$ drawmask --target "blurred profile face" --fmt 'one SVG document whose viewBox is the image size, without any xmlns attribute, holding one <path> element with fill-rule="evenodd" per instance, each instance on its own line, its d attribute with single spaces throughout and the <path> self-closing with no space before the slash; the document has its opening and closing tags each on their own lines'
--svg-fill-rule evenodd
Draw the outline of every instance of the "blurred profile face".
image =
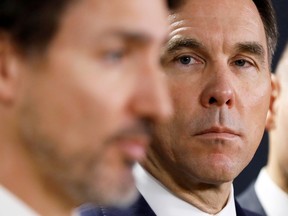
<svg viewBox="0 0 288 216">
<path fill-rule="evenodd" d="M 88 0 L 82 0 L 71 4 L 64 13 L 60 21 L 58 31 L 52 40 L 46 52 L 40 56 L 19 57 L 16 66 L 21 76 L 18 95 L 18 120 L 20 124 L 19 133 L 36 165 L 36 169 L 47 187 L 78 204 L 85 202 L 94 202 L 98 204 L 124 204 L 134 199 L 136 192 L 131 172 L 131 167 L 135 160 L 141 160 L 145 155 L 145 150 L 150 139 L 148 127 L 151 122 L 164 120 L 171 114 L 171 107 L 168 95 L 165 88 L 164 75 L 160 69 L 160 50 L 166 38 L 167 30 L 167 14 L 165 2 L 161 0 L 114 0 L 110 1 Z"/>
<path fill-rule="evenodd" d="M 256 7 L 251 0 L 240 1 L 232 0 L 208 0 L 204 1 L 190 0 L 170 16 L 170 30 L 169 41 L 165 49 L 162 60 L 166 73 L 175 108 L 175 115 L 169 123 L 156 126 L 155 134 L 156 138 L 155 145 L 151 145 L 148 155 L 150 162 L 143 164 L 148 168 L 154 164 L 161 164 L 159 170 L 164 168 L 169 175 L 177 182 L 189 188 L 192 182 L 196 183 L 217 184 L 232 181 L 248 163 L 254 154 L 261 140 L 264 130 L 265 120 L 269 105 L 271 90 L 271 79 L 269 71 L 265 33 L 264 28 Z"/>
<path fill-rule="evenodd" d="M 269 132 L 269 144 L 268 167 L 268 171 L 273 179 L 284 191 L 288 191 L 288 158 L 287 153 L 288 137 L 287 133 L 288 125 L 288 69 L 288 47 L 285 48 L 284 54 L 280 61 L 276 71 L 276 77 L 275 81 L 278 85 L 278 87 L 274 93 L 276 97 L 275 101 L 273 103 L 272 110 L 269 114 L 267 120 L 267 129 Z M 272 120 L 273 124 L 269 124 Z"/>
</svg>

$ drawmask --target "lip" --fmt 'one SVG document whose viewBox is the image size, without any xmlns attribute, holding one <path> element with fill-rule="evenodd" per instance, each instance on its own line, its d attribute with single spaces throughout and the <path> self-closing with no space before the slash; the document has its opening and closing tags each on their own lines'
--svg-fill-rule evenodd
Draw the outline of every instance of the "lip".
<svg viewBox="0 0 288 216">
<path fill-rule="evenodd" d="M 205 129 L 200 131 L 196 133 L 195 134 L 194 136 L 206 138 L 217 139 L 232 139 L 240 136 L 240 134 L 234 130 L 226 127 L 210 127 L 212 128 Z"/>
<path fill-rule="evenodd" d="M 144 135 L 131 136 L 122 138 L 118 140 L 117 139 L 117 144 L 122 152 L 128 160 L 133 161 L 139 161 L 143 160 L 146 156 L 146 152 L 147 148 L 150 143 L 150 136 L 146 135 L 142 134 Z"/>
</svg>

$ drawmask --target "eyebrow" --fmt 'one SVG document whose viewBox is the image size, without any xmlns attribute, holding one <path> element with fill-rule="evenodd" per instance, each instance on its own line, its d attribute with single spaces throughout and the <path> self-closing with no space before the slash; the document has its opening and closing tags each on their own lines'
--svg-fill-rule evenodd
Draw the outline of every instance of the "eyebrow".
<svg viewBox="0 0 288 216">
<path fill-rule="evenodd" d="M 119 29 L 121 30 L 117 30 L 109 31 L 102 35 L 102 38 L 118 38 L 122 40 L 126 41 L 133 44 L 133 43 L 138 44 L 146 44 L 153 40 L 153 37 L 147 33 L 142 31 L 133 30 L 125 29 Z M 165 37 L 163 39 L 166 43 L 166 39 Z"/>
<path fill-rule="evenodd" d="M 200 42 L 195 39 L 191 38 L 177 38 L 169 41 L 166 46 L 166 51 L 169 53 L 176 52 L 174 51 L 180 50 L 184 48 L 197 49 L 206 49 L 204 45 Z"/>
<path fill-rule="evenodd" d="M 139 42 L 144 43 L 149 41 L 150 39 L 151 41 L 151 36 L 150 38 L 147 34 L 139 32 L 125 31 L 122 31 L 114 33 L 115 36 L 118 36 L 128 41 L 135 42 Z"/>
<path fill-rule="evenodd" d="M 265 51 L 264 47 L 260 44 L 256 42 L 245 42 L 243 43 L 239 43 L 235 45 L 237 52 L 239 52 L 251 54 L 255 56 L 260 60 L 263 62 L 265 61 Z"/>
</svg>

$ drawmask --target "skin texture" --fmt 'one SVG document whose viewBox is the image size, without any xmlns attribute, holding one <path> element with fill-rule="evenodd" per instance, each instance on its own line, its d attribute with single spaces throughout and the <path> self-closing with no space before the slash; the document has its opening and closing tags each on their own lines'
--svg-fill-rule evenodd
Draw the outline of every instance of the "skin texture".
<svg viewBox="0 0 288 216">
<path fill-rule="evenodd" d="M 169 122 L 155 127 L 155 144 L 149 148 L 148 159 L 142 164 L 147 170 L 177 196 L 206 212 L 215 214 L 224 207 L 230 194 L 232 181 L 251 160 L 260 142 L 264 131 L 266 115 L 270 104 L 271 90 L 271 76 L 269 70 L 269 61 L 265 33 L 262 21 L 253 2 L 249 0 L 242 1 L 230 0 L 212 0 L 202 1 L 190 0 L 169 17 L 170 25 L 169 41 L 163 53 L 162 62 L 165 68 L 172 97 L 175 108 L 175 115 Z"/>
<path fill-rule="evenodd" d="M 268 115 L 267 120 L 266 127 L 269 133 L 269 149 L 267 169 L 268 173 L 275 183 L 284 191 L 288 194 L 288 170 L 287 166 L 288 162 L 287 151 L 287 144 L 288 136 L 287 138 L 288 118 L 288 113 L 287 109 L 288 105 L 288 73 L 287 75 L 288 67 L 288 48 L 287 46 L 278 65 L 276 71 L 276 75 L 274 79 L 274 84 L 276 87 L 273 93 L 274 98 L 272 108 Z"/>
<path fill-rule="evenodd" d="M 151 136 L 148 131 L 149 124 L 165 120 L 172 114 L 172 108 L 165 83 L 165 77 L 160 64 L 160 49 L 167 37 L 167 12 L 165 2 L 152 0 L 129 0 L 124 2 L 119 0 L 106 1 L 94 0 L 82 0 L 72 4 L 65 11 L 60 21 L 59 29 L 49 45 L 45 53 L 26 56 L 21 55 L 6 36 L 1 34 L 0 47 L 0 143 L 1 149 L 0 182 L 41 215 L 69 215 L 73 208 L 85 202 L 108 205 L 123 205 L 129 203 L 135 198 L 136 194 L 131 168 L 135 160 L 142 160 Z"/>
</svg>

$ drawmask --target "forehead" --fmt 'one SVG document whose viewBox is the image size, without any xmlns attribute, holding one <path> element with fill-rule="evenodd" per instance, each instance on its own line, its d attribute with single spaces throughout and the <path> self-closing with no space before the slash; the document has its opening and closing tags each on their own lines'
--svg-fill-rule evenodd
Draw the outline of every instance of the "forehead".
<svg viewBox="0 0 288 216">
<path fill-rule="evenodd" d="M 169 16 L 170 28 L 170 38 L 182 36 L 194 37 L 204 44 L 209 43 L 221 45 L 220 44 L 232 44 L 236 42 L 261 41 L 266 49 L 267 51 L 267 45 L 264 27 L 260 16 L 252 0 L 207 0 L 203 1 L 193 0 L 187 0 L 185 4 L 174 13 Z"/>
<path fill-rule="evenodd" d="M 141 33 L 148 34 L 152 37 L 157 37 L 161 38 L 167 34 L 167 11 L 163 0 L 111 0 L 107 1 L 99 0 L 79 0 L 69 5 L 69 6 L 63 14 L 60 20 L 57 36 L 65 38 L 65 41 L 72 39 L 78 38 L 78 39 L 86 37 L 93 37 L 97 39 L 97 36 L 105 35 L 109 31 L 132 31 L 136 33 Z"/>
</svg>

